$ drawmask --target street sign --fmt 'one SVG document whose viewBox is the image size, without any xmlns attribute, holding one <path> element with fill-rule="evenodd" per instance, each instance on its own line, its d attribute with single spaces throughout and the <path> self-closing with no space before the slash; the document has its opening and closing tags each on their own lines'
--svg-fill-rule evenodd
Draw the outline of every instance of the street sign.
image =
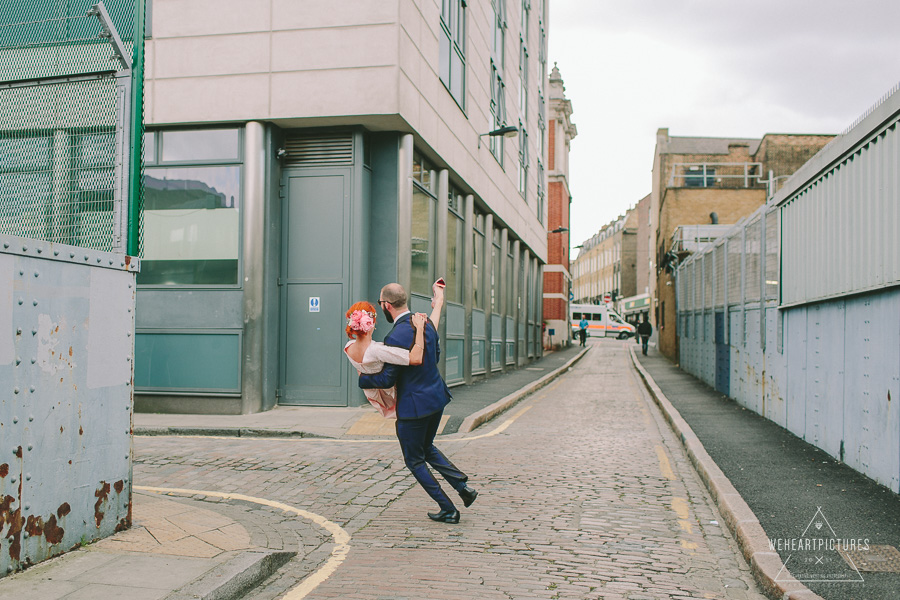
<svg viewBox="0 0 900 600">
<path fill-rule="evenodd" d="M 612 294 L 606 293 L 608 294 L 604 294 L 603 299 L 604 302 L 607 303 L 611 303 L 612 300 L 611 295 Z"/>
</svg>

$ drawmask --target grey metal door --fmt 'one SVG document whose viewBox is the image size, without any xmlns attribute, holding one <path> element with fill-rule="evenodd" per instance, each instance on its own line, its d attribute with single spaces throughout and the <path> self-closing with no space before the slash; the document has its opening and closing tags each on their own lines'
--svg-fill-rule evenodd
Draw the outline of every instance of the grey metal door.
<svg viewBox="0 0 900 600">
<path fill-rule="evenodd" d="M 344 331 L 344 314 L 348 303 L 349 239 L 349 172 L 323 171 L 287 171 L 284 176 L 283 235 L 283 252 L 281 284 L 282 291 L 280 404 L 343 406 L 348 404 L 347 370 L 349 364 L 341 353 L 346 338 Z"/>
</svg>

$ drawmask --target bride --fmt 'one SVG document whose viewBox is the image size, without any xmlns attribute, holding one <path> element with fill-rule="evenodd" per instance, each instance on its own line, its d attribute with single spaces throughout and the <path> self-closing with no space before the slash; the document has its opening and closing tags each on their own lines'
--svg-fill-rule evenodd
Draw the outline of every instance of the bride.
<svg viewBox="0 0 900 600">
<path fill-rule="evenodd" d="M 369 302 L 363 301 L 353 304 L 346 313 L 347 321 L 346 332 L 350 340 L 344 347 L 344 352 L 351 363 L 361 374 L 372 374 L 381 371 L 385 363 L 414 366 L 422 364 L 425 340 L 424 328 L 428 325 L 428 319 L 424 313 L 411 314 L 411 322 L 416 331 L 413 348 L 408 349 L 391 346 L 372 340 L 372 334 L 375 328 L 376 315 L 375 308 Z M 386 389 L 366 389 L 364 392 L 368 400 L 383 417 L 396 419 L 396 388 Z M 432 311 L 430 317 L 431 325 L 437 330 L 444 301 L 444 287 L 442 278 L 433 285 Z"/>
</svg>

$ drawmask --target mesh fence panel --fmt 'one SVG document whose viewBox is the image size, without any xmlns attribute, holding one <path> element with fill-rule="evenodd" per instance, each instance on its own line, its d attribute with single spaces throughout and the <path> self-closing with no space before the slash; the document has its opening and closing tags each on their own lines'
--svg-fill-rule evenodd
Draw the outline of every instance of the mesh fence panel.
<svg viewBox="0 0 900 600">
<path fill-rule="evenodd" d="M 741 284 L 742 272 L 741 274 L 742 242 L 741 232 L 739 229 L 735 234 L 728 238 L 727 243 L 728 253 L 728 301 L 730 305 L 737 305 L 742 302 L 741 293 Z"/>
<path fill-rule="evenodd" d="M 724 246 L 720 245 L 715 248 L 711 254 L 713 256 L 714 264 L 715 281 L 714 292 L 714 306 L 719 307 L 723 306 L 724 302 L 725 276 L 724 262 L 726 257 L 725 254 Z"/>
<path fill-rule="evenodd" d="M 131 87 L 131 74 L 118 59 L 108 31 L 97 16 L 87 14 L 96 0 L 31 0 L 27 2 L 0 1 L 0 233 L 81 246 L 103 251 L 124 250 L 124 213 L 128 206 L 128 175 L 134 152 L 139 156 L 141 144 L 129 145 L 129 108 L 127 100 Z M 132 56 L 136 13 L 142 1 L 111 0 L 103 2 L 112 26 L 123 40 L 123 55 Z"/>
<path fill-rule="evenodd" d="M 703 301 L 703 308 L 706 309 L 712 307 L 713 295 L 713 265 L 712 256 L 708 253 L 703 255 L 702 259 L 703 269 L 703 286 L 704 290 Z"/>
<path fill-rule="evenodd" d="M 760 258 L 760 242 L 761 230 L 758 216 L 750 223 L 746 226 L 745 251 L 746 255 L 745 290 L 745 302 L 758 301 L 760 298 L 760 271 L 761 267 Z"/>
<path fill-rule="evenodd" d="M 704 298 L 703 279 L 703 268 L 702 255 L 697 255 L 694 260 L 693 264 L 694 268 L 694 287 L 695 291 L 694 302 L 694 306 L 695 310 L 701 310 L 703 307 Z"/>
<path fill-rule="evenodd" d="M 779 297 L 779 279 L 780 257 L 779 240 L 780 242 L 780 231 L 778 219 L 779 211 L 773 211 L 765 214 L 766 222 L 766 255 L 765 259 L 766 283 L 766 299 L 771 300 L 777 300 Z"/>
</svg>

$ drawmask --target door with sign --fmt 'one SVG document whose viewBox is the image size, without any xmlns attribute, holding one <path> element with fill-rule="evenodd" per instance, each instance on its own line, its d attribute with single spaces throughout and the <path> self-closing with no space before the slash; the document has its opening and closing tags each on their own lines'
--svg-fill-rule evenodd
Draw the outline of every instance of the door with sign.
<svg viewBox="0 0 900 600">
<path fill-rule="evenodd" d="M 284 178 L 285 192 L 282 218 L 283 222 L 281 364 L 279 404 L 302 405 L 346 406 L 348 402 L 348 361 L 342 357 L 342 347 L 347 338 L 344 331 L 348 284 L 349 258 L 347 251 L 348 221 L 345 217 L 349 200 L 349 176 L 332 170 L 326 172 L 309 169 L 302 171 L 286 170 Z"/>
</svg>

